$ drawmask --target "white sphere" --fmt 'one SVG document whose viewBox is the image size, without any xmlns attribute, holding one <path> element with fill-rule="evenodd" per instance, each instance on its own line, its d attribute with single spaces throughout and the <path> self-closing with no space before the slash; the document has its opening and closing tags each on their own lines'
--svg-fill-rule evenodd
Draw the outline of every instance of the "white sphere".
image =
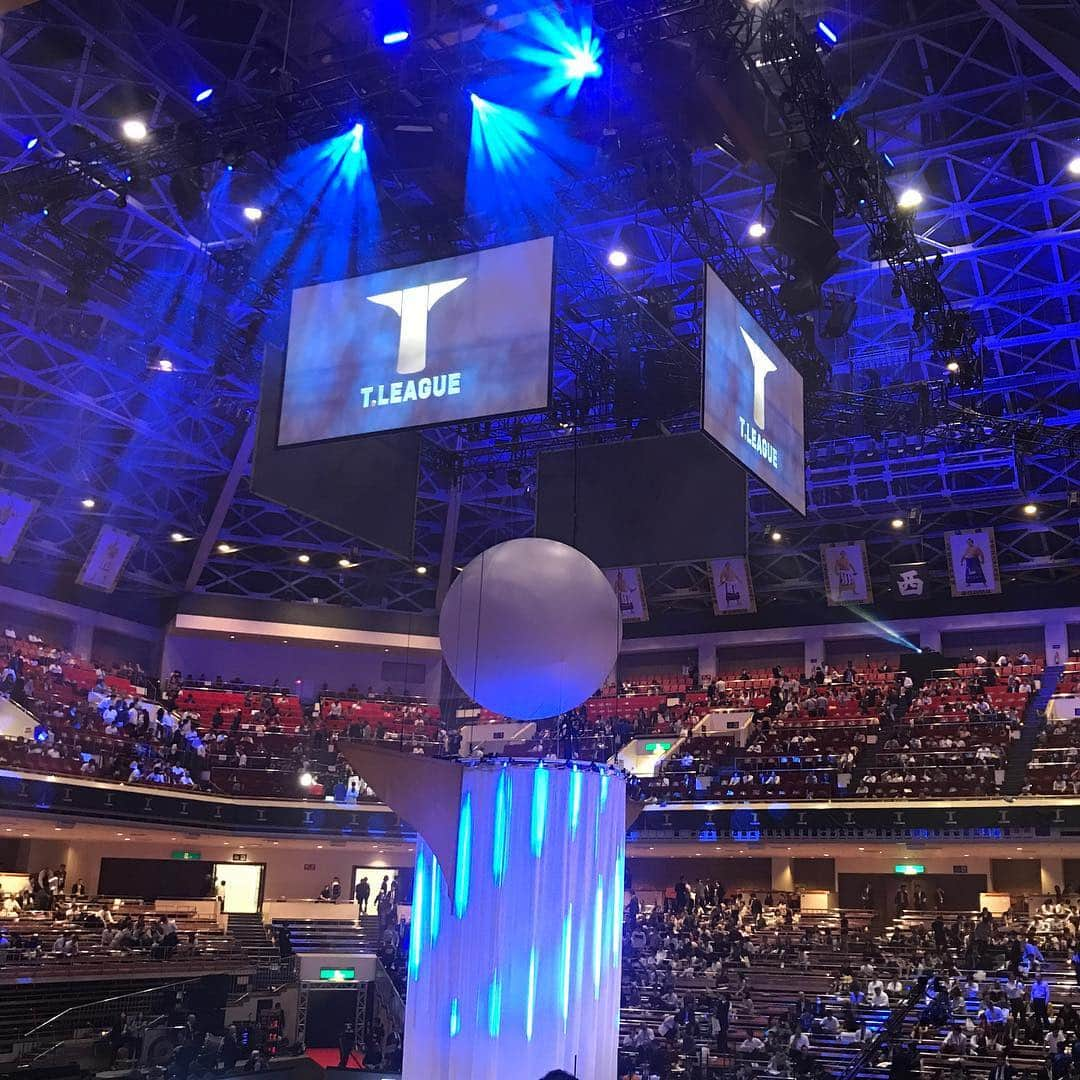
<svg viewBox="0 0 1080 1080">
<path fill-rule="evenodd" d="M 617 597 L 601 570 L 579 551 L 556 541 L 524 537 L 495 545 L 470 562 L 448 591 L 440 614 L 439 633 L 444 659 L 462 689 L 484 708 L 517 720 L 537 720 L 558 715 L 581 704 L 600 687 L 615 664 L 623 633 Z"/>
</svg>

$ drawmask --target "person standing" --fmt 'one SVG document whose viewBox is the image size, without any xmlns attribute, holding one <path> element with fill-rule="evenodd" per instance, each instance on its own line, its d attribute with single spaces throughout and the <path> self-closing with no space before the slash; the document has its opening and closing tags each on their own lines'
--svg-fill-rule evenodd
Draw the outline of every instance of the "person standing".
<svg viewBox="0 0 1080 1080">
<path fill-rule="evenodd" d="M 332 880 L 330 887 L 331 900 L 335 904 L 339 902 L 342 894 L 342 886 L 339 878 L 336 874 Z"/>
<path fill-rule="evenodd" d="M 367 910 L 371 889 L 367 877 L 364 875 L 356 885 L 354 894 L 356 902 L 358 906 L 358 920 L 367 914 Z"/>
<path fill-rule="evenodd" d="M 347 1023 L 339 1036 L 338 1042 L 339 1052 L 339 1069 L 345 1069 L 349 1068 L 349 1061 L 355 1049 L 355 1037 L 352 1024 Z"/>
<path fill-rule="evenodd" d="M 1050 989 L 1042 974 L 1038 973 L 1035 977 L 1030 989 L 1030 997 L 1032 1013 L 1038 1021 L 1041 1028 L 1046 1028 L 1048 1019 L 1048 1010 L 1050 998 Z"/>
</svg>

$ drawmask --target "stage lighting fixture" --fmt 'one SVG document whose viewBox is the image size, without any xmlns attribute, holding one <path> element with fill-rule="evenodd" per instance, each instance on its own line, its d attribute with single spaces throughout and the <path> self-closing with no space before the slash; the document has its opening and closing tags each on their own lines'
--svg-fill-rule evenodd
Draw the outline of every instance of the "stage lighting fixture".
<svg viewBox="0 0 1080 1080">
<path fill-rule="evenodd" d="M 402 43 L 408 40 L 410 36 L 409 31 L 404 29 L 400 29 L 383 34 L 382 41 L 384 45 L 390 46 Z"/>
<path fill-rule="evenodd" d="M 194 101 L 197 103 L 202 103 L 208 100 L 213 94 L 215 90 L 211 87 L 200 89 L 194 96 Z"/>
<path fill-rule="evenodd" d="M 763 237 L 766 233 L 767 229 L 763 223 L 755 221 L 749 226 L 748 231 L 749 236 L 756 239 Z"/>
<path fill-rule="evenodd" d="M 960 363 L 954 360 L 950 360 L 946 365 L 946 369 L 950 372 L 955 373 L 959 372 L 960 368 Z"/>
<path fill-rule="evenodd" d="M 423 565 L 416 566 L 416 573 L 422 576 L 427 574 L 427 567 Z"/>
<path fill-rule="evenodd" d="M 263 216 L 263 212 L 261 208 L 254 206 L 248 206 L 243 208 L 243 215 L 247 221 L 255 223 L 261 220 Z"/>
<path fill-rule="evenodd" d="M 1037 515 L 1038 511 L 1038 506 L 1033 503 L 1028 503 L 1023 506 L 1023 513 L 1027 516 L 1031 517 Z"/>
<path fill-rule="evenodd" d="M 897 200 L 897 204 L 900 209 L 909 210 L 913 210 L 923 203 L 923 194 L 917 189 L 908 187 L 902 191 Z"/>
<path fill-rule="evenodd" d="M 147 126 L 141 119 L 134 118 L 123 121 L 121 129 L 124 137 L 131 141 L 143 141 L 148 136 L 149 132 Z"/>
<path fill-rule="evenodd" d="M 168 184 L 169 193 L 181 217 L 188 222 L 193 222 L 201 218 L 205 209 L 205 193 L 195 178 L 199 173 L 190 171 L 177 173 L 170 177 Z"/>
<path fill-rule="evenodd" d="M 96 501 L 91 497 L 87 497 L 83 499 L 82 498 L 81 503 L 82 507 L 86 509 L 92 509 L 96 507 Z"/>
<path fill-rule="evenodd" d="M 349 560 L 350 559 L 344 557 L 338 560 L 338 566 L 344 569 L 349 569 L 358 566 L 357 562 Z"/>
<path fill-rule="evenodd" d="M 39 139 L 36 135 L 26 140 L 24 146 L 27 151 L 33 150 L 39 144 Z"/>
<path fill-rule="evenodd" d="M 310 557 L 307 553 L 303 553 L 297 556 L 297 561 L 301 563 L 307 565 L 310 561 Z"/>
<path fill-rule="evenodd" d="M 609 265 L 617 269 L 620 269 L 626 266 L 628 262 L 628 256 L 626 252 L 621 249 L 613 249 L 608 254 L 607 258 Z"/>
<path fill-rule="evenodd" d="M 580 82 L 586 78 L 597 77 L 601 74 L 602 69 L 593 50 L 598 48 L 598 44 L 591 40 L 586 44 L 568 43 L 566 48 L 569 55 L 563 62 L 565 75 L 568 82 Z"/>
<path fill-rule="evenodd" d="M 310 787 L 314 782 L 314 776 L 309 772 L 304 772 L 299 777 L 299 784 L 303 787 Z"/>
<path fill-rule="evenodd" d="M 1072 158 L 1068 163 L 1067 170 L 1072 176 L 1080 177 L 1080 154 Z"/>
<path fill-rule="evenodd" d="M 838 43 L 838 36 L 834 30 L 827 24 L 823 21 L 819 20 L 817 24 L 817 28 L 819 33 L 830 45 L 834 45 Z"/>
<path fill-rule="evenodd" d="M 897 518 L 893 518 L 891 522 L 891 528 L 898 530 L 904 527 L 905 523 L 904 518 Z"/>
<path fill-rule="evenodd" d="M 352 153 L 358 153 L 362 150 L 363 146 L 364 124 L 357 122 L 353 127 L 351 132 L 352 136 L 352 143 L 350 148 Z"/>
<path fill-rule="evenodd" d="M 178 543 L 187 541 L 189 538 L 184 534 L 178 531 L 173 531 L 170 535 L 170 539 L 174 542 Z"/>
<path fill-rule="evenodd" d="M 847 334 L 855 317 L 857 306 L 854 296 L 846 296 L 834 295 L 831 299 L 829 315 L 826 324 L 821 332 L 822 337 L 828 339 L 836 339 Z"/>
<path fill-rule="evenodd" d="M 216 549 L 219 554 L 231 554 L 236 553 L 237 548 L 227 543 L 224 542 L 217 544 Z"/>
<path fill-rule="evenodd" d="M 772 542 L 779 543 L 783 538 L 782 533 L 777 530 L 773 530 L 770 534 L 770 538 Z"/>
<path fill-rule="evenodd" d="M 909 527 L 914 528 L 921 526 L 922 523 L 923 513 L 920 507 L 913 507 L 908 512 L 908 523 Z"/>
<path fill-rule="evenodd" d="M 174 370 L 173 362 L 167 358 L 161 358 L 157 363 L 156 369 L 161 372 L 170 373 Z"/>
</svg>

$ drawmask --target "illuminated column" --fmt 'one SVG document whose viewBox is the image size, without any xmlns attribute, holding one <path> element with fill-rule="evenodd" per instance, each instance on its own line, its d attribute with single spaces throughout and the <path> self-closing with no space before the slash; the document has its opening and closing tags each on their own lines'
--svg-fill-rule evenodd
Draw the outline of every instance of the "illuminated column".
<svg viewBox="0 0 1080 1080">
<path fill-rule="evenodd" d="M 459 803 L 443 811 L 456 819 L 456 866 L 446 873 L 426 841 L 418 842 L 409 953 L 404 1056 L 404 1080 L 530 1080 L 558 1067 L 582 1077 L 615 1077 L 617 1064 L 626 814 L 623 779 L 603 767 L 573 768 L 551 763 L 501 761 L 466 767 L 461 778 Z"/>
</svg>

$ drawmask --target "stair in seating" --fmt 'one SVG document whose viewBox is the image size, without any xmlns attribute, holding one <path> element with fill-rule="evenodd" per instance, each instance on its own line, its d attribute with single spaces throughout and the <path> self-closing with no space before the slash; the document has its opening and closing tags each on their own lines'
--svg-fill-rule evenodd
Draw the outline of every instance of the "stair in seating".
<svg viewBox="0 0 1080 1080">
<path fill-rule="evenodd" d="M 1055 692 L 1064 670 L 1062 666 L 1051 666 L 1043 672 L 1039 689 L 1031 695 L 1025 708 L 1020 738 L 1011 743 L 1007 760 L 1005 781 L 1003 790 L 1006 795 L 1017 795 L 1021 790 L 1037 739 L 1045 723 L 1047 704 Z"/>
<path fill-rule="evenodd" d="M 255 966 L 259 966 L 271 963 L 278 958 L 278 948 L 268 937 L 260 914 L 229 914 L 228 919 L 228 932 Z"/>
</svg>

